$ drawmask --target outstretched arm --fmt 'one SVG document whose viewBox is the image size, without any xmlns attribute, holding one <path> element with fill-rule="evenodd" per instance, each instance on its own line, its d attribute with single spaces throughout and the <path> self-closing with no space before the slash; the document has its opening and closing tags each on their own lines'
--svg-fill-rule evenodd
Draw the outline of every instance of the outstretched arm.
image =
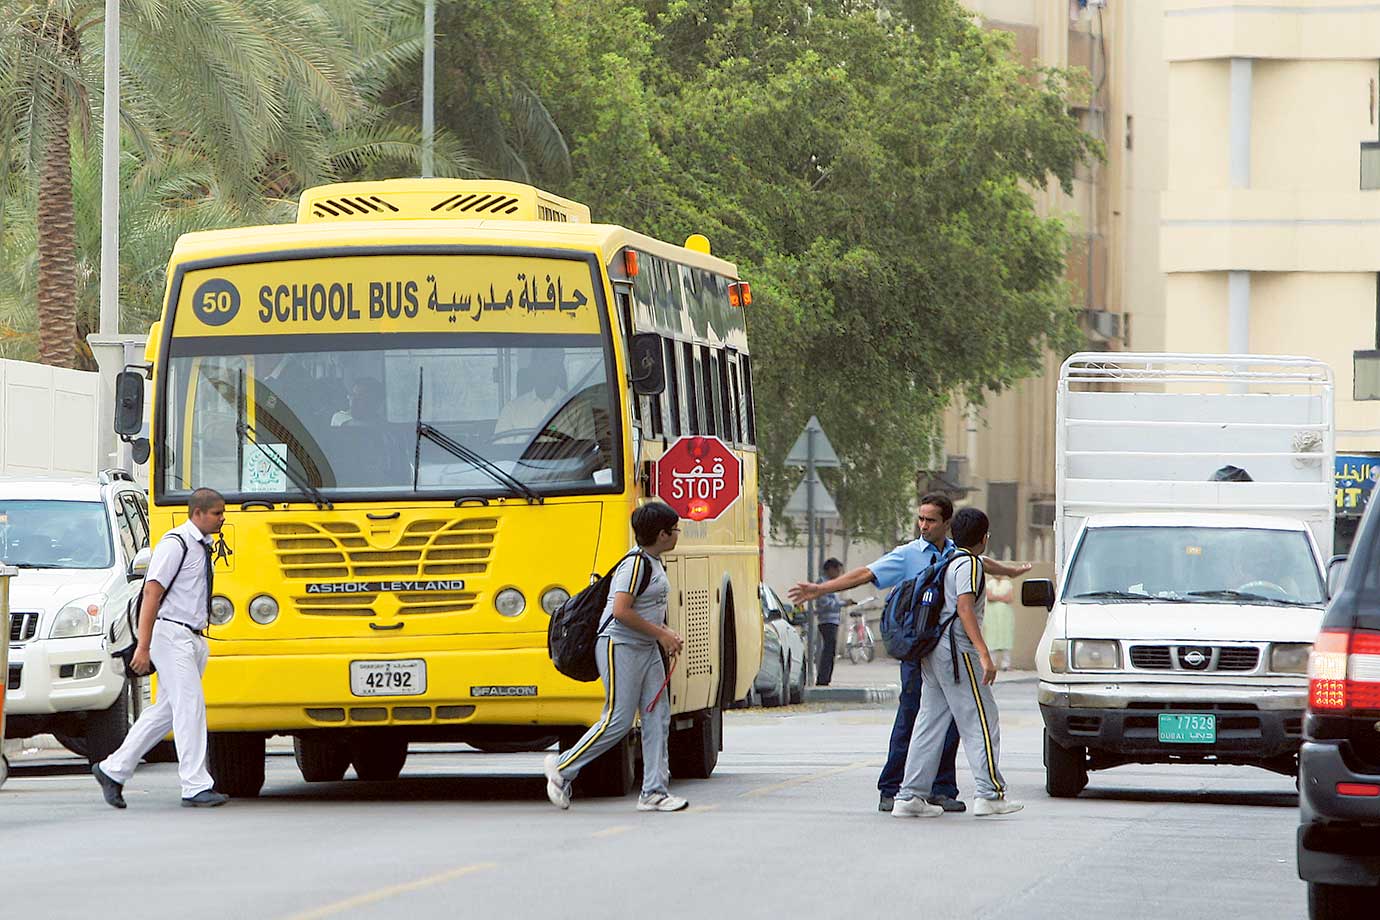
<svg viewBox="0 0 1380 920">
<path fill-rule="evenodd" d="M 858 568 L 820 584 L 813 584 L 806 582 L 799 583 L 788 591 L 788 598 L 794 603 L 803 603 L 831 593 L 850 589 L 873 581 L 873 573 L 867 566 Z"/>
<path fill-rule="evenodd" d="M 993 560 L 986 556 L 982 556 L 981 559 L 985 572 L 1004 577 L 1017 577 L 1030 571 L 1034 567 L 1029 563 L 1004 563 Z"/>
</svg>

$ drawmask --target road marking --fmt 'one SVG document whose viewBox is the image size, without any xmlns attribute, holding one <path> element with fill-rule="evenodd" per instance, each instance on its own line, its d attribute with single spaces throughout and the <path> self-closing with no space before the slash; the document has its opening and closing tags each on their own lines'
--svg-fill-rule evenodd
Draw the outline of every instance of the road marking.
<svg viewBox="0 0 1380 920">
<path fill-rule="evenodd" d="M 867 762 L 857 762 L 849 765 L 821 771 L 774 784 L 756 788 L 740 794 L 740 797 L 753 797 L 765 795 L 795 786 L 813 782 L 847 772 L 868 765 Z"/>
<path fill-rule="evenodd" d="M 449 870 L 416 880 L 387 887 L 329 904 L 313 910 L 291 915 L 284 920 L 316 920 L 392 897 L 440 884 L 468 875 L 497 867 L 497 863 L 478 863 Z"/>
<path fill-rule="evenodd" d="M 629 825 L 620 825 L 618 826 L 612 826 L 593 833 L 590 837 L 599 838 L 611 837 L 634 829 Z"/>
</svg>

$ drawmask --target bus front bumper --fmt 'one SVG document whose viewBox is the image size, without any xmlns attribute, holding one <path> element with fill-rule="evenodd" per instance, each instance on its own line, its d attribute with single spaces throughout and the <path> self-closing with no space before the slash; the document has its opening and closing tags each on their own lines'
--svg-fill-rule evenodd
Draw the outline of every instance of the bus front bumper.
<svg viewBox="0 0 1380 920">
<path fill-rule="evenodd" d="M 602 682 L 580 683 L 554 672 L 544 647 L 500 650 L 453 650 L 371 655 L 352 653 L 213 655 L 204 676 L 209 730 L 279 733 L 312 729 L 478 725 L 493 726 L 577 726 L 594 724 L 603 705 Z M 408 695 L 355 695 L 350 675 L 355 662 L 424 661 L 425 692 Z"/>
</svg>

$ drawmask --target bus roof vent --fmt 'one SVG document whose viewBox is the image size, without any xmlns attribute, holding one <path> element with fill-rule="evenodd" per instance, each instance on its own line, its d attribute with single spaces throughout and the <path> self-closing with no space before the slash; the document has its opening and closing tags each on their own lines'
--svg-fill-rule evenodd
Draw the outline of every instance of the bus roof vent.
<svg viewBox="0 0 1380 920">
<path fill-rule="evenodd" d="M 586 206 L 554 195 L 529 185 L 496 180 L 422 179 L 400 179 L 375 182 L 343 183 L 307 189 L 299 200 L 298 223 L 412 219 L 509 220 L 589 223 L 591 214 Z"/>
</svg>

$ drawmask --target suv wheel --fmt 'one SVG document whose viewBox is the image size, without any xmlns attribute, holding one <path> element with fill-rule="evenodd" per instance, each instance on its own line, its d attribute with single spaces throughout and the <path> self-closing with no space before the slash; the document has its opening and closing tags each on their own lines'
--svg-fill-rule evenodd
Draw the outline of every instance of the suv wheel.
<svg viewBox="0 0 1380 920">
<path fill-rule="evenodd" d="M 1308 883 L 1308 903 L 1310 920 L 1359 920 L 1363 917 L 1372 917 L 1376 898 L 1380 890 L 1374 887 L 1348 886 Z"/>
<path fill-rule="evenodd" d="M 85 756 L 91 764 L 102 761 L 117 749 L 124 740 L 136 716 L 133 694 L 134 682 L 127 680 L 123 690 L 112 705 L 105 710 L 86 713 L 85 730 L 82 736 L 57 735 L 59 742 L 80 756 Z"/>
</svg>

